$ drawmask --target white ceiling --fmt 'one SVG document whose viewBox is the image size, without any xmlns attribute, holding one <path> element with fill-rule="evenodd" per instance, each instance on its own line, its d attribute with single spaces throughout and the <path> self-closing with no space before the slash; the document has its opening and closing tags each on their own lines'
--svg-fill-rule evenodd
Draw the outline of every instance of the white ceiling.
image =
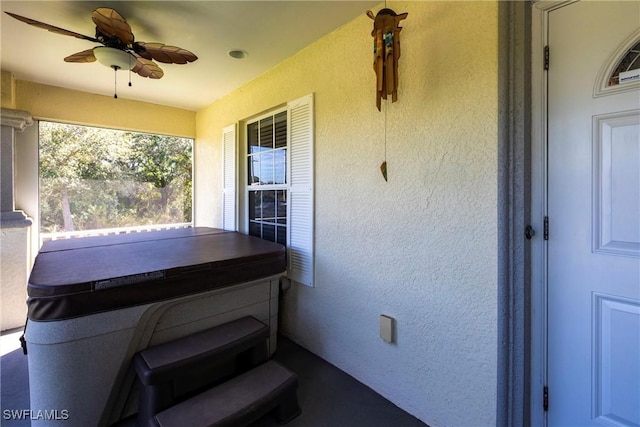
<svg viewBox="0 0 640 427">
<path fill-rule="evenodd" d="M 127 87 L 129 77 L 126 71 L 117 72 L 118 97 L 193 110 L 197 110 L 255 78 L 318 39 L 374 7 L 378 1 L 118 1 L 11 1 L 1 0 L 0 5 L 2 11 L 7 11 L 91 37 L 95 37 L 95 26 L 91 19 L 91 12 L 98 7 L 108 7 L 117 10 L 131 26 L 136 41 L 159 42 L 193 51 L 199 58 L 196 62 L 183 65 L 158 63 L 165 72 L 163 79 L 153 80 L 132 74 L 132 87 Z M 23 23 L 2 12 L 0 19 L 1 31 L 1 68 L 14 74 L 17 79 L 112 96 L 114 92 L 114 71 L 98 63 L 65 63 L 62 58 L 99 45 L 88 41 L 54 33 Z M 248 52 L 248 57 L 241 60 L 230 58 L 227 51 L 241 49 Z"/>
</svg>

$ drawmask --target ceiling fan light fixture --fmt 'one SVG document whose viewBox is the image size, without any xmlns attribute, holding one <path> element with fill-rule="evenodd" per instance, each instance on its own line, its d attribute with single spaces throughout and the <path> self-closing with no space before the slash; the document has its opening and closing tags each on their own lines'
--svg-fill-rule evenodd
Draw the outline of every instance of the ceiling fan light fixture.
<svg viewBox="0 0 640 427">
<path fill-rule="evenodd" d="M 98 62 L 108 67 L 116 69 L 131 70 L 136 63 L 136 58 L 130 53 L 115 48 L 107 47 L 97 47 L 92 50 Z"/>
</svg>

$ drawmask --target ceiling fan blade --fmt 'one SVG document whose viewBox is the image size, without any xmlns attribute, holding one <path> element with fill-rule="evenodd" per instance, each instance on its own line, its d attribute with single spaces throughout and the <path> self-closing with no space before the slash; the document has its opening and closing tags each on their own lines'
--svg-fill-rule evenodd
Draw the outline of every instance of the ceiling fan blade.
<svg viewBox="0 0 640 427">
<path fill-rule="evenodd" d="M 133 51 L 139 56 L 146 59 L 150 60 L 154 59 L 153 58 L 149 52 L 143 47 L 144 43 L 141 44 L 140 42 L 134 42 L 132 45 Z"/>
<path fill-rule="evenodd" d="M 152 61 L 141 57 L 137 57 L 136 63 L 131 71 L 136 73 L 143 77 L 147 77 L 153 79 L 159 79 L 163 77 L 164 73 L 162 69 L 156 64 Z"/>
<path fill-rule="evenodd" d="M 109 37 L 116 37 L 126 45 L 133 43 L 134 39 L 134 36 L 130 27 L 124 18 L 118 12 L 113 9 L 107 8 L 97 8 L 92 13 L 92 19 L 95 24 L 99 32 Z"/>
<path fill-rule="evenodd" d="M 33 26 L 58 34 L 70 36 L 94 42 L 100 42 L 96 39 L 82 34 L 77 33 L 61 28 L 57 27 L 38 21 L 15 14 L 8 12 L 4 12 L 18 20 Z"/>
<path fill-rule="evenodd" d="M 148 56 L 139 52 L 138 49 L 143 50 L 153 59 L 163 63 L 185 64 L 188 62 L 192 62 L 198 59 L 196 55 L 189 51 L 175 46 L 166 45 L 161 43 L 154 43 L 136 42 L 134 45 L 134 49 L 142 56 L 146 58 Z"/>
<path fill-rule="evenodd" d="M 84 63 L 95 62 L 96 58 L 93 52 L 93 49 L 89 49 L 84 51 L 78 52 L 69 56 L 63 59 L 65 62 Z"/>
</svg>

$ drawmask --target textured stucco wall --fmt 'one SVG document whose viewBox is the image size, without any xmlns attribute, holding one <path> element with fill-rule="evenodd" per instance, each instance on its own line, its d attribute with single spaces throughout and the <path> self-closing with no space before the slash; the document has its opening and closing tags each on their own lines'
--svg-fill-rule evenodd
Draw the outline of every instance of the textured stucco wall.
<svg viewBox="0 0 640 427">
<path fill-rule="evenodd" d="M 316 288 L 295 286 L 284 296 L 282 329 L 292 338 L 432 426 L 495 426 L 496 396 L 496 310 L 497 96 L 498 6 L 496 2 L 393 2 L 393 10 L 410 13 L 403 23 L 399 101 L 388 106 L 386 121 L 386 148 L 390 182 L 384 182 L 378 168 L 384 157 L 385 114 L 375 110 L 374 75 L 371 67 L 372 21 L 363 15 L 302 51 L 264 75 L 198 113 L 196 145 L 196 223 L 220 226 L 221 164 L 221 139 L 222 127 L 313 91 L 316 97 Z M 387 344 L 378 337 L 378 315 L 389 314 L 397 320 L 397 343 Z"/>
<path fill-rule="evenodd" d="M 27 294 L 26 290 L 28 270 L 27 262 L 28 252 L 29 228 L 25 227 L 18 227 L 14 228 L 0 228 L 0 330 L 12 329 L 23 326 L 26 319 L 27 309 L 26 302 Z"/>
</svg>

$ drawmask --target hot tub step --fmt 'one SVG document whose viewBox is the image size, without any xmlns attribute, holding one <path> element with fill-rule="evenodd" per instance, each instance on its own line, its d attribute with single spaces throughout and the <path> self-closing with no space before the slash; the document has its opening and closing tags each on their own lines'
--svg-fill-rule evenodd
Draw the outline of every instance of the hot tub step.
<svg viewBox="0 0 640 427">
<path fill-rule="evenodd" d="M 172 406 L 204 387 L 208 387 L 221 380 L 220 376 L 215 377 L 211 368 L 223 363 L 230 370 L 229 375 L 243 372 L 266 361 L 268 356 L 267 341 L 269 334 L 269 327 L 251 316 L 238 319 L 228 323 L 141 351 L 134 358 L 134 366 L 140 382 L 140 392 L 138 412 L 138 420 L 141 426 L 152 425 L 152 417 L 163 410 Z"/>
<path fill-rule="evenodd" d="M 155 417 L 156 425 L 162 427 L 203 427 L 222 426 L 237 427 L 246 426 L 269 412 L 273 412 L 277 420 L 281 423 L 286 423 L 301 413 L 297 400 L 297 376 L 286 368 L 274 361 L 269 361 L 218 386 L 204 392 L 190 399 L 159 413 Z"/>
</svg>

